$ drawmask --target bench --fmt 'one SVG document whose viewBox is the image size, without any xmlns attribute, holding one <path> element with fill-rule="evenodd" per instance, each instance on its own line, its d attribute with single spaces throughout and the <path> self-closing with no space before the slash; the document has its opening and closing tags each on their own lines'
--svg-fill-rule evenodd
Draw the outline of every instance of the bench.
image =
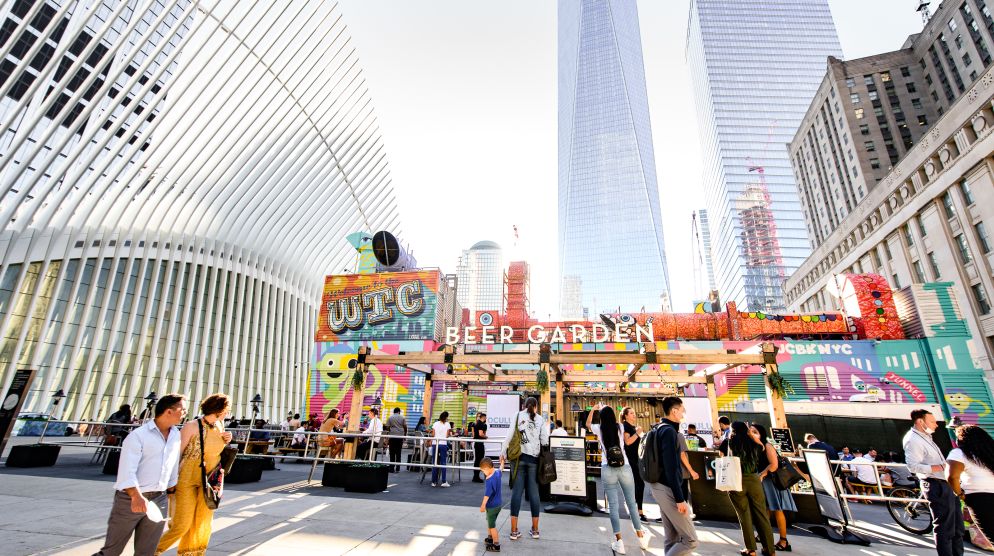
<svg viewBox="0 0 994 556">
<path fill-rule="evenodd" d="M 285 462 L 285 456 L 290 455 L 298 455 L 303 456 L 305 453 L 305 448 L 300 448 L 282 447 L 276 449 L 276 452 L 283 456 L 284 456 L 281 462 Z"/>
</svg>

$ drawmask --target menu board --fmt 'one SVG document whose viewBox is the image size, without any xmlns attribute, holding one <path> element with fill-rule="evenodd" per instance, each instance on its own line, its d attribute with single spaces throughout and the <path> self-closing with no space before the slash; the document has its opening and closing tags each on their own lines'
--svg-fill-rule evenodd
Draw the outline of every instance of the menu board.
<svg viewBox="0 0 994 556">
<path fill-rule="evenodd" d="M 15 372 L 4 399 L 0 403 L 0 452 L 1 454 L 9 438 L 29 387 L 35 374 L 35 370 L 19 369 Z"/>
<path fill-rule="evenodd" d="M 557 479 L 550 484 L 550 493 L 554 495 L 586 497 L 586 471 L 584 439 L 580 437 L 550 436 L 550 447 L 556 462 Z"/>
<path fill-rule="evenodd" d="M 777 446 L 780 453 L 791 453 L 795 452 L 795 447 L 793 442 L 791 433 L 789 428 L 771 428 L 770 431 L 774 442 Z"/>
</svg>

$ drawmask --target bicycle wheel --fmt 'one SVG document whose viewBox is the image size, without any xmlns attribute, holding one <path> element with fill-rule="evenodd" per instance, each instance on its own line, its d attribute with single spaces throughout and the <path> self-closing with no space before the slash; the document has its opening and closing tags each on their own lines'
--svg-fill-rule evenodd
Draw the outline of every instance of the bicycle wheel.
<svg viewBox="0 0 994 556">
<path fill-rule="evenodd" d="M 921 534 L 928 534 L 932 529 L 932 518 L 927 502 L 921 495 L 919 491 L 905 488 L 898 488 L 891 491 L 890 497 L 907 499 L 900 501 L 887 501 L 888 511 L 897 524 L 910 533 Z"/>
</svg>

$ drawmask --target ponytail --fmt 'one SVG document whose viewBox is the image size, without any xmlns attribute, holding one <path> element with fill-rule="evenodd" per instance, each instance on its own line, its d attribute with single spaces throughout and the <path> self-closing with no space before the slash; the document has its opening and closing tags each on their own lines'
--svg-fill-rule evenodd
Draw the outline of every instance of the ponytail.
<svg viewBox="0 0 994 556">
<path fill-rule="evenodd" d="M 531 420 L 534 421 L 536 414 L 536 409 L 538 405 L 537 400 L 533 397 L 529 397 L 526 399 L 525 406 L 526 410 L 528 413 Z"/>
</svg>

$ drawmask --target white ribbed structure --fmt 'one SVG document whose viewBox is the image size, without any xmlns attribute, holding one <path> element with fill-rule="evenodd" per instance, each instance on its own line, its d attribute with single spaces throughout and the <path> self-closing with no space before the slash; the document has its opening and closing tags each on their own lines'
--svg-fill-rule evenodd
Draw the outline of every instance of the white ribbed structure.
<svg viewBox="0 0 994 556">
<path fill-rule="evenodd" d="M 123 402 L 140 409 L 145 394 L 175 391 L 187 394 L 194 403 L 216 390 L 233 395 L 236 416 L 248 415 L 250 398 L 261 393 L 265 417 L 302 409 L 323 276 L 349 266 L 355 254 L 343 236 L 356 230 L 400 230 L 384 149 L 354 48 L 334 3 L 315 1 L 276 2 L 161 0 L 67 2 L 19 0 L 0 14 L 15 29 L 0 48 L 5 71 L 0 71 L 0 129 L 5 130 L 0 147 L 0 376 L 5 391 L 16 367 L 40 369 L 25 410 L 47 411 L 52 393 L 62 388 L 68 396 L 60 412 L 66 418 L 102 418 Z M 81 33 L 96 37 L 79 49 Z M 25 53 L 25 33 L 37 38 Z"/>
</svg>

